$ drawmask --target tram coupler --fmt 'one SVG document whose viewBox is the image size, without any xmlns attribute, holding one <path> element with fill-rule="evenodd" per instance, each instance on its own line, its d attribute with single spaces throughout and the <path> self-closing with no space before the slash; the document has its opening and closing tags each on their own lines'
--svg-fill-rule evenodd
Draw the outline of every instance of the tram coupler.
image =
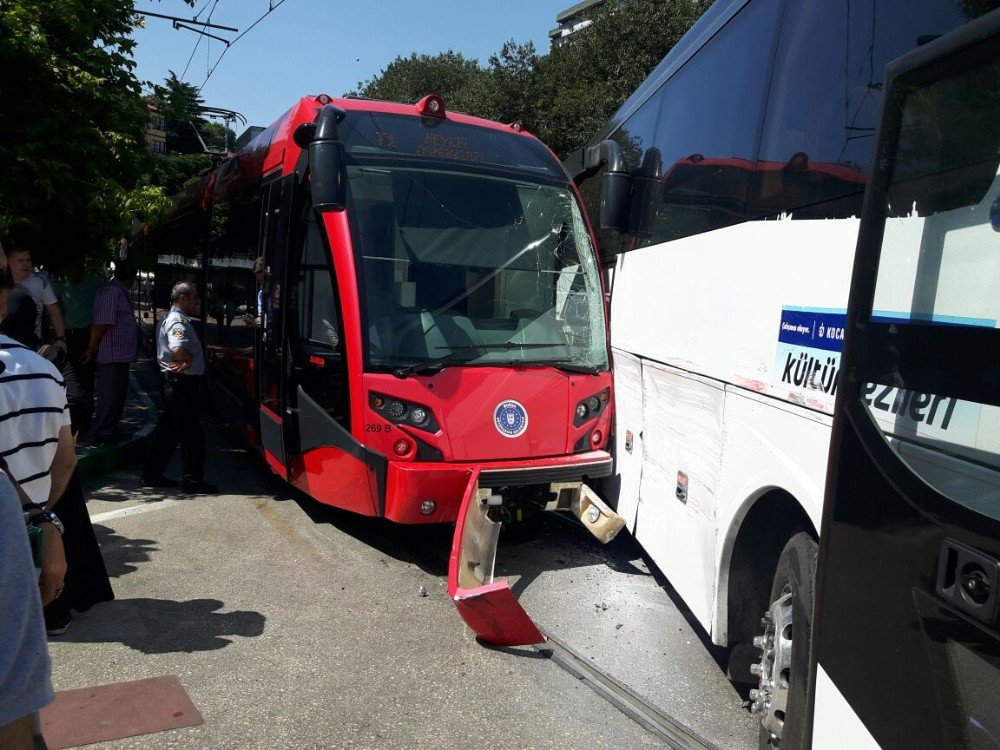
<svg viewBox="0 0 1000 750">
<path fill-rule="evenodd" d="M 611 542 L 624 526 L 624 519 L 613 510 L 588 486 L 581 482 L 570 482 L 566 483 L 552 483 L 549 491 L 556 497 L 545 505 L 545 511 L 567 511 L 576 516 L 593 536 L 604 544 Z"/>
<path fill-rule="evenodd" d="M 471 472 L 458 514 L 449 563 L 448 591 L 462 618 L 481 640 L 491 645 L 504 647 L 537 644 L 546 640 L 517 600 L 506 580 L 494 580 L 494 567 L 501 524 L 492 520 L 488 513 L 493 497 L 492 490 L 479 488 L 479 467 Z"/>
</svg>

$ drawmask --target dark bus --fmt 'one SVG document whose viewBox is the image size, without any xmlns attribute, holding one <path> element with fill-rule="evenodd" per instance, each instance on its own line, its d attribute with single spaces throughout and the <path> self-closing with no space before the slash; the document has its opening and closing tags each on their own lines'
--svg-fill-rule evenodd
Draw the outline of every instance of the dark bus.
<svg viewBox="0 0 1000 750">
<path fill-rule="evenodd" d="M 884 110 L 873 175 L 866 197 L 854 266 L 820 540 L 812 651 L 813 749 L 986 750 L 1000 748 L 1000 294 L 1000 11 L 996 11 L 895 61 L 887 71 Z"/>
</svg>

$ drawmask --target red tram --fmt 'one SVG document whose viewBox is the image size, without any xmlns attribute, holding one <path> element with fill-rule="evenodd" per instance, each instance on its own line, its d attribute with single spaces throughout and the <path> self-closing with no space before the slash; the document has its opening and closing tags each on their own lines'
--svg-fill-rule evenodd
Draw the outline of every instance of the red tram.
<svg viewBox="0 0 1000 750">
<path fill-rule="evenodd" d="M 583 482 L 611 474 L 612 458 L 606 450 L 614 406 L 604 295 L 592 235 L 577 192 L 561 164 L 543 144 L 521 129 L 446 111 L 442 98 L 431 94 L 415 106 L 322 96 L 303 98 L 238 153 L 179 195 L 170 221 L 148 237 L 158 255 L 154 303 L 162 311 L 171 285 L 186 278 L 203 288 L 203 330 L 218 411 L 229 421 L 243 426 L 274 472 L 319 501 L 362 514 L 413 524 L 457 521 L 449 588 L 465 620 L 487 641 L 505 645 L 543 640 L 503 582 L 491 582 L 499 522 L 529 508 L 573 510 L 598 537 L 611 538 L 622 523 Z M 266 268 L 252 271 L 259 257 Z"/>
</svg>

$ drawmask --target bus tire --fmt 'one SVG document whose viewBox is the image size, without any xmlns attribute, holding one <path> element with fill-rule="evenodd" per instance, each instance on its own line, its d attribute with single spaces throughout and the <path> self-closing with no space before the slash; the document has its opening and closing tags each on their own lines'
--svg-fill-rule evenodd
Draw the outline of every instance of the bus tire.
<svg viewBox="0 0 1000 750">
<path fill-rule="evenodd" d="M 773 580 L 769 606 L 762 621 L 764 634 L 754 639 L 754 645 L 761 650 L 761 659 L 755 671 L 759 676 L 759 687 L 750 694 L 752 702 L 751 711 L 760 718 L 759 750 L 800 750 L 809 746 L 806 734 L 807 692 L 809 677 L 809 655 L 812 625 L 818 545 L 809 533 L 799 532 L 791 537 L 781 552 Z"/>
</svg>

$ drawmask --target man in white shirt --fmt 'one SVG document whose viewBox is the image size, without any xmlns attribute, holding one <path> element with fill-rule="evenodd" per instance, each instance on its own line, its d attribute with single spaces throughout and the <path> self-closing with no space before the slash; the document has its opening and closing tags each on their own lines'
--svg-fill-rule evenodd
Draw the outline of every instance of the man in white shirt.
<svg viewBox="0 0 1000 750">
<path fill-rule="evenodd" d="M 15 246 L 8 253 L 8 262 L 14 282 L 28 291 L 35 303 L 38 313 L 35 333 L 40 340 L 44 341 L 42 334 L 42 313 L 43 307 L 47 310 L 56 334 L 56 345 L 66 349 L 66 331 L 64 318 L 58 303 L 58 299 L 52 286 L 46 278 L 34 272 L 30 250 L 20 246 Z"/>
</svg>

